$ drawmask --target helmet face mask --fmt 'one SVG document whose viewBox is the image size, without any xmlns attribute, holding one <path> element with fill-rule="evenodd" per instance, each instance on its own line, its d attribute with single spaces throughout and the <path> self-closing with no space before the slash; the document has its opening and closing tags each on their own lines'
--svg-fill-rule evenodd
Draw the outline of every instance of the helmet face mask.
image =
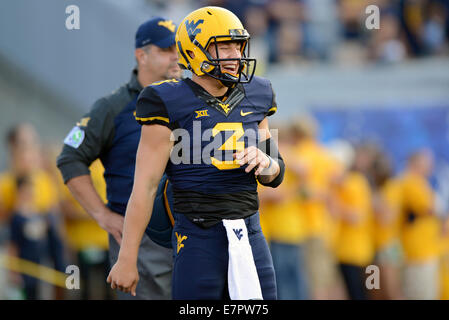
<svg viewBox="0 0 449 320">
<path fill-rule="evenodd" d="M 248 58 L 249 54 L 249 44 L 248 40 L 233 40 L 219 41 L 220 36 L 213 36 L 207 46 L 208 50 L 213 43 L 214 45 L 216 58 L 214 58 L 207 52 L 208 61 L 203 61 L 201 65 L 201 71 L 213 78 L 223 83 L 223 85 L 230 87 L 237 83 L 246 83 L 250 82 L 254 74 L 256 65 L 256 59 L 252 58 Z M 241 58 L 220 58 L 219 48 L 218 43 L 229 42 L 233 42 L 236 41 L 241 42 Z M 222 68 L 221 62 L 225 62 L 227 61 L 235 61 L 238 65 L 238 69 L 236 74 L 231 73 L 224 70 Z M 212 71 L 208 71 L 210 65 L 214 66 L 213 67 Z"/>
<path fill-rule="evenodd" d="M 250 82 L 254 75 L 256 64 L 256 59 L 249 57 L 249 34 L 243 27 L 239 19 L 231 12 L 225 9 L 217 7 L 206 7 L 197 10 L 188 15 L 181 23 L 176 34 L 176 41 L 179 59 L 179 63 L 184 69 L 188 69 L 198 76 L 207 75 L 219 81 L 224 85 L 230 87 L 237 83 L 246 83 Z M 237 58 L 220 58 L 218 44 L 224 42 L 241 42 L 241 57 Z M 233 74 L 223 69 L 221 63 L 228 61 L 236 61 L 238 66 L 237 74 Z M 210 54 L 209 49 L 213 43 L 215 46 L 215 58 Z"/>
</svg>

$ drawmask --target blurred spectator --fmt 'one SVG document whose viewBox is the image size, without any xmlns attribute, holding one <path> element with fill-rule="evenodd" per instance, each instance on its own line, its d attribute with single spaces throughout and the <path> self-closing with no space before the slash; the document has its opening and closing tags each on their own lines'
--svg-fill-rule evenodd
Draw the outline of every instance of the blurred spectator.
<svg viewBox="0 0 449 320">
<path fill-rule="evenodd" d="M 304 246 L 312 298 L 317 299 L 337 299 L 341 294 L 336 264 L 331 248 L 334 242 L 335 230 L 335 224 L 329 207 L 330 195 L 330 186 L 339 169 L 338 165 L 326 149 L 317 141 L 318 125 L 312 117 L 304 115 L 294 123 L 294 143 L 293 156 L 296 161 L 289 164 L 290 169 L 295 173 L 300 184 L 301 209 L 304 213 L 307 236 Z"/>
<path fill-rule="evenodd" d="M 360 40 L 362 37 L 364 24 L 362 22 L 367 4 L 365 1 L 361 0 L 337 0 L 338 5 L 339 15 L 341 23 L 342 33 L 344 39 L 349 40 Z"/>
<path fill-rule="evenodd" d="M 268 15 L 266 11 L 263 6 L 252 6 L 247 9 L 245 16 L 245 26 L 251 37 L 250 46 L 250 56 L 255 57 L 257 61 L 256 75 L 264 75 L 269 62 L 270 47 L 268 41 Z"/>
<path fill-rule="evenodd" d="M 0 196 L 3 215 L 3 221 L 11 226 L 10 234 L 12 242 L 17 248 L 17 255 L 35 262 L 45 263 L 48 255 L 53 261 L 54 267 L 58 270 L 65 271 L 63 252 L 63 245 L 59 234 L 60 230 L 59 220 L 57 216 L 58 208 L 58 195 L 54 184 L 50 177 L 42 168 L 39 139 L 33 127 L 28 124 L 19 124 L 10 129 L 7 135 L 7 144 L 9 148 L 10 162 L 10 169 L 0 175 Z M 34 288 L 37 281 L 25 276 L 28 293 L 30 298 L 36 298 Z M 57 289 L 56 294 L 59 299 L 62 292 Z M 28 233 L 29 228 L 32 232 Z"/>
<path fill-rule="evenodd" d="M 270 42 L 272 43 L 270 57 L 270 61 L 275 62 L 285 62 L 289 63 L 297 61 L 301 54 L 303 37 L 301 25 L 305 18 L 304 6 L 301 0 L 269 0 L 266 7 L 269 17 L 269 22 Z"/>
<path fill-rule="evenodd" d="M 303 245 L 306 233 L 303 213 L 298 192 L 300 178 L 288 167 L 296 160 L 292 152 L 292 143 L 288 129 L 280 135 L 279 145 L 285 162 L 287 163 L 285 175 L 283 183 L 277 189 L 269 188 L 262 188 L 260 191 L 260 197 L 262 205 L 261 211 L 265 225 L 269 226 L 270 249 L 272 254 L 273 262 L 276 273 L 276 281 L 278 293 L 278 299 L 283 300 L 304 300 L 309 298 L 309 292 Z"/>
<path fill-rule="evenodd" d="M 351 166 L 351 149 L 347 146 L 342 145 L 337 148 L 345 147 L 342 162 L 345 168 L 334 188 L 336 206 L 339 222 L 336 244 L 336 254 L 349 298 L 353 300 L 363 300 L 367 299 L 367 294 L 365 284 L 365 273 L 366 267 L 372 263 L 374 256 L 373 226 L 371 191 L 368 181 L 362 173 Z"/>
<path fill-rule="evenodd" d="M 446 27 L 448 19 L 448 9 L 449 5 L 446 0 L 446 4 L 442 1 L 428 1 L 426 8 L 426 20 L 424 24 L 422 32 L 425 49 L 427 54 L 440 54 L 447 50 L 447 46 L 445 45 Z"/>
<path fill-rule="evenodd" d="M 268 0 L 267 8 L 273 20 L 277 22 L 287 21 L 292 22 L 294 21 L 299 23 L 299 22 L 304 20 L 305 16 L 303 1 L 299 0 Z"/>
<path fill-rule="evenodd" d="M 433 154 L 428 150 L 418 150 L 409 157 L 407 167 L 401 177 L 402 191 L 402 197 L 403 222 L 401 238 L 405 256 L 404 283 L 404 294 L 407 299 L 418 299 L 423 300 L 439 298 L 439 276 L 438 263 L 440 239 L 440 228 L 438 219 L 435 215 L 434 204 L 434 193 L 427 179 L 431 175 L 433 168 Z"/>
<path fill-rule="evenodd" d="M 363 46 L 363 29 L 364 25 L 362 21 L 364 17 L 364 13 L 366 5 L 363 0 L 337 0 L 340 26 L 340 33 L 341 41 L 336 47 L 336 49 L 333 55 L 336 62 L 342 64 L 346 64 L 357 65 L 365 63 L 366 50 Z"/>
<path fill-rule="evenodd" d="M 403 29 L 405 34 L 405 38 L 407 42 L 408 50 L 412 56 L 421 56 L 424 52 L 423 41 L 422 36 L 422 32 L 424 25 L 424 12 L 425 0 L 400 0 L 400 16 Z"/>
<path fill-rule="evenodd" d="M 15 126 L 8 132 L 7 139 L 7 144 L 9 149 L 10 163 L 10 169 L 4 172 L 0 176 L 0 190 L 2 210 L 4 219 L 8 220 L 11 215 L 17 200 L 17 193 L 16 178 L 23 176 L 30 176 L 33 186 L 33 201 L 39 213 L 48 213 L 57 209 L 58 203 L 57 191 L 53 182 L 49 175 L 42 169 L 42 164 L 40 150 L 40 145 L 36 131 L 30 124 L 20 124 Z"/>
<path fill-rule="evenodd" d="M 302 44 L 302 39 L 303 35 L 300 26 L 295 22 L 286 21 L 280 23 L 277 29 L 276 38 L 276 46 L 277 50 L 276 55 L 276 61 L 283 64 L 287 64 L 294 65 L 298 64 L 301 60 Z"/>
<path fill-rule="evenodd" d="M 373 34 L 370 53 L 371 58 L 378 62 L 393 63 L 400 62 L 406 58 L 406 49 L 403 43 L 400 39 L 400 22 L 396 15 L 389 13 L 384 13 L 380 21 L 380 29 L 372 33 Z"/>
<path fill-rule="evenodd" d="M 35 209 L 33 201 L 33 186 L 29 176 L 17 177 L 17 200 L 11 222 L 11 232 L 10 255 L 18 257 L 41 265 L 46 259 L 50 258 L 53 260 L 55 269 L 64 273 L 65 269 L 63 259 L 62 242 L 58 231 L 59 226 L 56 218 L 53 213 L 41 214 Z M 23 286 L 26 299 L 33 300 L 43 298 L 39 294 L 39 281 L 35 278 L 24 274 L 23 279 Z"/>
<path fill-rule="evenodd" d="M 374 227 L 374 238 L 376 249 L 375 263 L 380 269 L 380 290 L 372 290 L 377 294 L 375 298 L 393 300 L 402 299 L 400 276 L 400 269 L 402 260 L 400 243 L 399 241 L 401 217 L 401 186 L 398 180 L 394 178 L 389 160 L 386 154 L 379 151 L 372 164 L 371 169 L 371 183 L 373 190 L 373 208 L 375 220 Z"/>
<path fill-rule="evenodd" d="M 328 60 L 331 56 L 332 51 L 337 42 L 339 37 L 338 26 L 339 23 L 338 18 L 337 5 L 335 0 L 323 0 L 319 1 L 309 0 L 305 0 L 304 3 L 306 15 L 304 24 L 303 25 L 304 50 L 307 57 L 313 59 L 317 58 L 323 60 Z"/>
<path fill-rule="evenodd" d="M 370 142 L 365 142 L 360 144 L 359 144 L 354 147 L 354 157 L 353 161 L 351 165 L 353 171 L 359 172 L 365 176 L 371 184 L 374 184 L 374 180 L 376 179 L 376 172 L 373 168 L 375 161 L 376 161 L 380 151 L 378 146 L 374 143 Z"/>
</svg>

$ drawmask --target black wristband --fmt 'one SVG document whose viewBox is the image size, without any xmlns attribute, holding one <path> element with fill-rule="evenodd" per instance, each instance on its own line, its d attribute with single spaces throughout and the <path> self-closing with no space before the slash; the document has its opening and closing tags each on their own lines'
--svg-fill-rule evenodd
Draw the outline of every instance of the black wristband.
<svg viewBox="0 0 449 320">
<path fill-rule="evenodd" d="M 273 159 L 273 160 L 278 162 L 280 168 L 280 172 L 279 173 L 274 180 L 269 183 L 265 183 L 261 182 L 258 178 L 259 183 L 263 184 L 262 185 L 274 188 L 278 187 L 282 182 L 284 177 L 285 169 L 285 164 L 279 152 L 277 145 L 274 140 L 270 140 L 272 139 L 270 138 L 258 143 L 258 147 L 260 150 L 264 152 Z"/>
</svg>

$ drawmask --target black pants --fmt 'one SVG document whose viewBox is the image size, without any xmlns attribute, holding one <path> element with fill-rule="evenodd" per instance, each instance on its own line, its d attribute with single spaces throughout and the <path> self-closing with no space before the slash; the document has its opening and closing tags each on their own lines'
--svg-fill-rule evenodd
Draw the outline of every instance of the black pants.
<svg viewBox="0 0 449 320">
<path fill-rule="evenodd" d="M 81 299 L 86 300 L 92 299 L 91 294 L 93 283 L 93 276 L 95 276 L 95 269 L 99 269 L 97 274 L 105 274 L 105 278 L 107 276 L 110 270 L 108 255 L 108 251 L 104 251 L 104 259 L 97 263 L 93 264 L 87 260 L 82 251 L 77 252 L 78 260 L 78 264 L 80 269 L 81 285 L 80 287 L 81 291 Z M 101 299 L 106 300 L 112 300 L 112 295 L 110 285 L 104 279 L 103 284 L 103 288 L 102 295 Z"/>
<path fill-rule="evenodd" d="M 366 290 L 365 285 L 365 268 L 359 266 L 347 264 L 340 263 L 340 268 L 346 287 L 350 300 L 366 300 L 367 298 Z"/>
</svg>

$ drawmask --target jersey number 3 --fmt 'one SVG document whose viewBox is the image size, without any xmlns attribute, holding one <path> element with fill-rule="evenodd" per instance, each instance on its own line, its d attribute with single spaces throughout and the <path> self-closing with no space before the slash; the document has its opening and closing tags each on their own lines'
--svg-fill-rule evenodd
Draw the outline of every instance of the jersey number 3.
<svg viewBox="0 0 449 320">
<path fill-rule="evenodd" d="M 245 141 L 237 141 L 244 135 L 244 131 L 242 123 L 236 123 L 226 122 L 224 123 L 217 123 L 212 130 L 212 136 L 214 137 L 221 132 L 226 131 L 233 131 L 233 133 L 217 150 L 224 151 L 234 151 L 239 152 L 245 149 Z M 236 160 L 227 160 L 223 161 L 219 160 L 214 157 L 211 157 L 211 163 L 220 170 L 226 170 L 233 169 L 241 167 Z"/>
</svg>

